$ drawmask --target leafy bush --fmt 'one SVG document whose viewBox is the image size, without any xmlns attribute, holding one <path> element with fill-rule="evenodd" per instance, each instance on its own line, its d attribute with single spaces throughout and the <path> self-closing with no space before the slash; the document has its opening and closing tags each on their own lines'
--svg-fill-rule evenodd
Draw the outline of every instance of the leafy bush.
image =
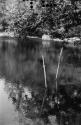
<svg viewBox="0 0 81 125">
<path fill-rule="evenodd" d="M 39 1 L 33 0 L 33 9 L 30 8 L 30 1 L 24 1 L 18 0 L 20 1 L 14 0 L 15 1 L 6 0 L 5 17 L 7 23 L 8 23 L 10 30 L 13 30 L 17 36 L 23 39 L 26 38 L 27 35 L 40 36 L 46 31 L 47 31 L 55 37 L 56 35 L 56 37 L 60 36 L 61 37 L 65 37 L 70 36 L 74 34 L 78 35 L 78 30 L 75 34 L 75 27 L 77 27 L 81 22 L 81 15 L 80 6 L 81 4 L 77 4 L 80 3 L 79 0 L 78 1 L 78 3 L 76 0 L 73 2 L 72 0 L 68 0 L 64 1 L 64 0 L 61 1 L 51 0 L 43 2 L 41 1 L 43 0 L 37 0 Z M 69 33 L 70 29 L 73 29 L 73 33 Z M 60 30 L 63 29 L 65 30 Z"/>
</svg>

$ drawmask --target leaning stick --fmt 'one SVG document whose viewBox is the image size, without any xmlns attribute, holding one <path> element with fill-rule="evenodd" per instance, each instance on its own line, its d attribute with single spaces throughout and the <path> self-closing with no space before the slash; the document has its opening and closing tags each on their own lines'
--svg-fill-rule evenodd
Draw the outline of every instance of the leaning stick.
<svg viewBox="0 0 81 125">
<path fill-rule="evenodd" d="M 56 74 L 56 93 L 58 88 L 58 83 L 57 82 L 59 70 L 61 57 L 63 52 L 63 48 L 62 46 L 60 53 L 58 63 Z"/>
<path fill-rule="evenodd" d="M 43 65 L 44 77 L 45 84 L 45 88 L 47 88 L 47 81 L 46 72 L 45 63 L 44 56 L 42 54 Z"/>
<path fill-rule="evenodd" d="M 45 91 L 42 103 L 40 115 L 42 112 L 43 106 L 45 101 L 47 89 L 47 80 L 46 73 L 45 62 L 44 55 L 42 55 L 43 66 L 44 76 L 45 87 Z"/>
</svg>

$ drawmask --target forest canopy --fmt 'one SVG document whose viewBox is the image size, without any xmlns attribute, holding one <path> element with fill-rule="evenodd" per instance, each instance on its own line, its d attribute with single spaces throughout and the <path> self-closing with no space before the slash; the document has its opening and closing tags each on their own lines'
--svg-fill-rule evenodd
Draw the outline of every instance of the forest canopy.
<svg viewBox="0 0 81 125">
<path fill-rule="evenodd" d="M 79 0 L 16 0 L 10 1 L 12 0 L 5 0 L 3 10 L 4 15 L 4 19 L 8 26 L 7 29 L 11 31 L 14 31 L 16 35 L 23 38 L 27 36 L 27 35 L 40 36 L 40 38 L 42 34 L 46 32 L 48 32 L 54 37 L 63 37 L 61 38 L 68 37 L 79 36 L 80 38 L 81 26 L 81 1 Z"/>
</svg>

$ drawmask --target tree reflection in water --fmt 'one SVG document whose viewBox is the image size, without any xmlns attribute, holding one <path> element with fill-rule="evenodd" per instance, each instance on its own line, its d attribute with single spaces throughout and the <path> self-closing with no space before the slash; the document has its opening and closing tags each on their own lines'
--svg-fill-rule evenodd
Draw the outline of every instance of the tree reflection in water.
<svg viewBox="0 0 81 125">
<path fill-rule="evenodd" d="M 40 114 L 42 102 L 44 94 L 44 92 L 42 91 L 37 90 L 33 90 L 30 88 L 25 87 L 22 85 L 13 84 L 9 83 L 10 84 L 6 83 L 8 84 L 6 85 L 9 96 L 9 97 L 12 101 L 12 102 L 15 106 L 16 110 L 20 113 L 20 112 L 24 114 L 22 115 L 26 118 L 28 118 L 34 120 L 34 122 L 38 121 L 40 118 L 40 122 L 38 123 L 42 124 L 46 124 L 49 123 L 50 125 L 48 118 L 48 117 L 50 114 L 49 112 L 51 108 L 51 106 L 49 102 L 49 98 L 50 98 L 51 101 L 51 97 L 47 98 L 49 97 L 47 97 L 48 95 L 46 97 L 43 109 L 43 110 Z"/>
<path fill-rule="evenodd" d="M 58 105 L 57 107 L 56 97 L 55 93 L 53 93 L 49 90 L 48 89 L 47 94 L 45 100 L 45 101 L 42 112 L 41 111 L 41 107 L 44 94 L 44 92 L 39 90 L 34 90 L 25 86 L 22 85 L 24 84 L 15 84 L 7 83 L 7 85 L 6 86 L 9 94 L 9 98 L 11 99 L 13 104 L 15 105 L 16 111 L 17 111 L 22 114 L 20 119 L 29 119 L 29 124 L 31 125 L 31 121 L 32 119 L 32 124 L 43 125 L 50 125 L 54 123 L 50 122 L 50 121 L 49 117 L 56 116 L 57 120 L 57 124 L 56 122 L 55 125 L 77 125 L 77 121 L 78 123 L 78 125 L 80 124 L 80 119 L 81 113 L 80 115 L 81 109 L 81 91 L 80 87 L 77 87 L 73 85 L 67 85 L 67 87 L 65 86 L 60 86 L 58 92 Z M 52 118 L 51 122 L 53 120 Z"/>
</svg>

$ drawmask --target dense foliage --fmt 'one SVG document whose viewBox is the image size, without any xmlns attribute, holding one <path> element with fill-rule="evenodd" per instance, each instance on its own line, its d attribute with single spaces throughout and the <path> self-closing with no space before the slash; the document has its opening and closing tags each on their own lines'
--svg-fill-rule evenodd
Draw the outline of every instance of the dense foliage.
<svg viewBox="0 0 81 125">
<path fill-rule="evenodd" d="M 28 0 L 12 0 L 14 1 L 8 0 L 3 0 L 5 1 L 4 7 L 2 7 L 4 11 L 4 19 L 5 21 L 8 25 L 8 30 L 14 30 L 15 34 L 20 37 L 24 38 L 25 37 L 28 35 L 39 36 L 41 36 L 43 33 L 48 32 L 55 37 L 65 37 L 76 36 L 80 36 L 80 32 L 81 14 L 81 4 L 80 0 L 32 0 L 34 1 Z"/>
</svg>

